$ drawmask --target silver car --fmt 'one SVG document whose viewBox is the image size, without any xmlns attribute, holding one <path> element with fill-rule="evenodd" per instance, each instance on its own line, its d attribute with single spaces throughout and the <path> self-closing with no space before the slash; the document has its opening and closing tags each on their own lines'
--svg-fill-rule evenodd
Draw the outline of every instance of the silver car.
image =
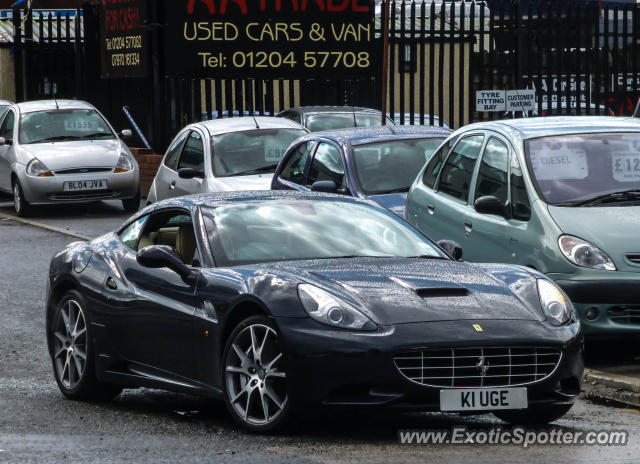
<svg viewBox="0 0 640 464">
<path fill-rule="evenodd" d="M 267 117 L 240 117 L 201 122 L 190 125 L 180 131 L 169 147 L 152 185 L 148 197 L 148 202 L 152 203 L 166 199 L 195 193 L 250 190 L 270 190 L 272 178 L 276 168 L 290 144 L 299 137 L 308 133 L 301 125 L 283 118 Z"/>
<path fill-rule="evenodd" d="M 12 104 L 3 116 L 0 126 L 0 190 L 13 194 L 16 213 L 20 216 L 28 215 L 33 205 L 87 202 L 108 199 L 120 199 L 126 211 L 137 211 L 140 202 L 138 166 L 131 152 L 118 136 L 127 137 L 132 133 L 127 129 L 118 135 L 102 115 L 91 105 L 85 102 L 69 100 L 52 100 Z"/>
</svg>

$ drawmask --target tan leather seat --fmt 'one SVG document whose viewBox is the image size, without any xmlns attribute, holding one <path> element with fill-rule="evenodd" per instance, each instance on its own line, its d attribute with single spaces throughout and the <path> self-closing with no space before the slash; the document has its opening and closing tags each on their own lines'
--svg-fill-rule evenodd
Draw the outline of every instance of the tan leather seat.
<svg viewBox="0 0 640 464">
<path fill-rule="evenodd" d="M 138 251 L 148 246 L 152 246 L 156 244 L 157 234 L 156 232 L 153 232 L 149 234 L 141 237 L 138 244 Z"/>
<path fill-rule="evenodd" d="M 192 226 L 184 226 L 179 228 L 176 237 L 176 251 L 186 265 L 191 265 L 197 248 L 196 240 L 194 230 Z"/>
</svg>

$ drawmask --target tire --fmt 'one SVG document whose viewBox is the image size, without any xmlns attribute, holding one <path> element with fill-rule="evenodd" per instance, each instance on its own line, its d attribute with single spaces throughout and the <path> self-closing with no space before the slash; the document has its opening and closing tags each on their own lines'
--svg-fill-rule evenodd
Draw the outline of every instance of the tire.
<svg viewBox="0 0 640 464">
<path fill-rule="evenodd" d="M 574 405 L 571 404 L 567 405 L 554 405 L 536 406 L 532 409 L 513 411 L 506 411 L 494 412 L 495 416 L 504 421 L 513 425 L 543 425 L 548 424 L 557 420 L 564 416 L 571 408 Z"/>
<path fill-rule="evenodd" d="M 86 321 L 84 299 L 79 292 L 73 290 L 66 293 L 60 300 L 54 312 L 49 329 L 49 343 L 54 375 L 59 388 L 65 397 L 72 400 L 99 401 L 108 401 L 119 395 L 122 390 L 119 386 L 98 382 L 95 370 L 95 359 L 91 342 L 91 328 Z"/>
<path fill-rule="evenodd" d="M 133 213 L 138 211 L 140 207 L 140 195 L 138 192 L 138 194 L 135 198 L 122 200 L 122 204 L 123 208 L 126 212 Z"/>
<path fill-rule="evenodd" d="M 252 316 L 242 321 L 232 332 L 226 341 L 222 359 L 223 379 L 225 403 L 235 422 L 245 429 L 254 432 L 265 433 L 279 431 L 290 421 L 292 408 L 283 362 L 285 357 L 278 343 L 279 336 L 278 329 L 272 321 L 263 316 Z"/>
<path fill-rule="evenodd" d="M 21 185 L 18 179 L 15 179 L 12 186 L 14 203 L 14 208 L 17 216 L 21 217 L 25 217 L 29 216 L 32 211 L 32 207 L 25 198 Z"/>
</svg>

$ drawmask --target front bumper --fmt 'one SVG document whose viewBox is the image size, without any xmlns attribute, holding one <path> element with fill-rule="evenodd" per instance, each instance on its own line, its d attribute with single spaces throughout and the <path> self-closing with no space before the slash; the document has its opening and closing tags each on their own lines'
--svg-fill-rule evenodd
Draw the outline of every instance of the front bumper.
<svg viewBox="0 0 640 464">
<path fill-rule="evenodd" d="M 128 199 L 135 198 L 139 191 L 139 173 L 136 169 L 125 173 L 97 172 L 84 174 L 62 175 L 55 175 L 51 177 L 34 177 L 28 176 L 24 173 L 18 174 L 25 198 L 29 203 L 34 205 L 68 203 L 78 203 L 114 199 Z M 80 181 L 99 180 L 106 179 L 108 188 L 104 190 L 69 192 L 64 192 L 64 183 L 71 181 Z"/>
<path fill-rule="evenodd" d="M 640 336 L 640 273 L 618 273 L 616 279 L 569 279 L 564 276 L 550 276 L 567 294 L 574 304 L 584 329 L 585 335 L 595 338 L 602 338 Z"/>
<path fill-rule="evenodd" d="M 418 384 L 403 376 L 395 365 L 394 355 L 408 350 L 417 349 L 476 347 L 538 346 L 555 347 L 562 350 L 562 357 L 556 370 L 546 379 L 527 385 L 529 407 L 541 404 L 571 404 L 579 394 L 584 366 L 582 356 L 582 334 L 578 323 L 557 329 L 535 321 L 459 321 L 409 324 L 381 327 L 375 332 L 366 333 L 335 330 L 308 319 L 289 319 L 279 318 L 275 319 L 280 329 L 283 347 L 287 355 L 286 362 L 287 376 L 292 400 L 302 403 L 341 406 L 361 406 L 384 407 L 415 411 L 439 411 L 440 388 Z M 476 332 L 472 324 L 480 324 L 485 331 Z"/>
</svg>

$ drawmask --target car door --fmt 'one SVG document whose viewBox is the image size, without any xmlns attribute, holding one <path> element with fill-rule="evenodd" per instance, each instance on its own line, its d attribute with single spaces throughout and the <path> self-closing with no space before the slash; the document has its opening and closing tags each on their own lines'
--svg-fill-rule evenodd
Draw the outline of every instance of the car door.
<svg viewBox="0 0 640 464">
<path fill-rule="evenodd" d="M 333 181 L 337 187 L 337 193 L 349 194 L 349 188 L 345 174 L 345 166 L 344 155 L 341 149 L 336 145 L 327 141 L 319 142 L 307 171 L 306 182 L 306 187 L 310 190 L 315 182 L 326 181 Z"/>
<path fill-rule="evenodd" d="M 407 221 L 427 236 L 434 237 L 442 232 L 438 230 L 437 220 L 433 220 L 436 216 L 435 201 L 437 195 L 435 188 L 439 175 L 450 152 L 457 142 L 457 138 L 453 137 L 448 140 L 433 154 L 424 168 L 418 176 L 408 195 L 406 215 Z"/>
<path fill-rule="evenodd" d="M 175 184 L 178 178 L 177 172 L 178 160 L 190 131 L 185 129 L 175 137 L 168 149 L 154 181 L 157 199 L 158 201 L 166 199 L 174 196 Z"/>
<path fill-rule="evenodd" d="M 13 140 L 14 127 L 15 123 L 15 112 L 11 110 L 6 113 L 6 114 L 0 127 L 0 137 L 4 138 L 6 142 L 4 145 L 0 145 L 0 189 L 10 192 L 12 188 L 11 183 L 11 166 L 15 159 Z"/>
<path fill-rule="evenodd" d="M 307 190 L 305 183 L 305 170 L 308 165 L 316 143 L 315 141 L 308 141 L 300 144 L 291 154 L 287 159 L 281 169 L 276 173 L 272 187 L 275 190 Z"/>
<path fill-rule="evenodd" d="M 475 208 L 470 208 L 467 213 L 466 219 L 468 231 L 464 253 L 466 260 L 478 262 L 512 262 L 512 256 L 509 245 L 509 221 L 504 217 L 476 212 Z M 509 143 L 503 138 L 497 135 L 489 133 L 479 164 L 474 184 L 475 190 L 472 200 L 471 205 L 479 198 L 490 196 L 496 197 L 507 209 L 509 200 L 509 166 L 510 156 L 513 150 Z"/>
<path fill-rule="evenodd" d="M 437 194 L 433 196 L 431 203 L 427 205 L 427 209 L 432 212 L 430 216 L 432 234 L 430 238 L 437 241 L 445 239 L 457 241 L 464 248 L 466 256 L 466 246 L 471 227 L 468 215 L 471 209 L 469 202 L 472 181 L 477 161 L 483 147 L 485 136 L 480 132 L 462 137 L 450 152 L 440 172 L 436 186 Z"/>
<path fill-rule="evenodd" d="M 195 285 L 184 282 L 178 274 L 166 268 L 154 269 L 141 266 L 136 259 L 138 250 L 150 245 L 167 245 L 173 247 L 187 265 L 193 264 L 194 260 L 200 254 L 195 239 L 195 228 L 189 211 L 178 209 L 164 209 L 150 214 L 141 225 L 137 220 L 120 234 L 121 246 L 115 256 L 123 276 L 122 285 L 128 285 L 128 294 L 133 295 L 128 304 L 112 315 L 108 322 L 110 338 L 121 357 L 134 363 L 128 369 L 140 374 L 167 377 L 177 376 L 193 379 L 196 375 L 193 347 L 193 315 L 198 304 Z M 117 295 L 118 282 L 107 282 L 103 290 L 107 293 L 112 292 Z"/>
<path fill-rule="evenodd" d="M 538 238 L 544 235 L 544 226 L 536 219 L 532 217 L 532 211 L 522 167 L 518 159 L 516 152 L 512 150 L 510 157 L 510 164 L 509 189 L 511 216 L 509 220 L 509 238 L 510 258 L 509 262 L 528 266 L 532 266 L 538 262 L 532 257 L 537 254 L 530 245 L 540 239 Z"/>
<path fill-rule="evenodd" d="M 203 135 L 197 130 L 192 130 L 187 138 L 178 162 L 176 177 L 172 182 L 173 188 L 172 196 L 174 197 L 194 194 L 203 192 L 205 184 L 205 147 Z M 185 168 L 189 168 L 201 174 L 192 178 L 186 179 L 180 178 L 178 174 L 180 170 Z"/>
</svg>

